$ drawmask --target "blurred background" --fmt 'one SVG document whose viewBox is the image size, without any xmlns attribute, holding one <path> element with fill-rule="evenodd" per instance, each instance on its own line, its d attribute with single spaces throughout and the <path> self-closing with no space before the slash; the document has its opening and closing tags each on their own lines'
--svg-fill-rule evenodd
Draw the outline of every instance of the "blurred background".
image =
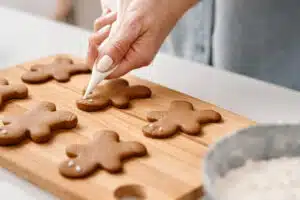
<svg viewBox="0 0 300 200">
<path fill-rule="evenodd" d="M 274 0 L 255 1 L 239 0 L 222 1 L 224 4 L 222 8 L 214 5 L 214 1 L 210 0 L 202 0 L 196 5 L 180 19 L 161 47 L 160 52 L 197 62 L 223 70 L 227 70 L 254 78 L 300 91 L 300 82 L 298 76 L 300 59 L 299 54 L 300 43 L 299 36 L 300 29 L 297 25 L 297 20 L 300 19 L 299 5 L 299 0 L 290 0 L 286 1 Z M 93 31 L 93 21 L 102 14 L 100 0 L 0 0 L 0 6 L 4 6 L 19 10 L 30 14 L 73 25 L 86 30 Z M 246 10 L 240 9 L 239 2 L 242 2 L 241 8 L 246 7 Z M 216 8 L 220 8 L 218 12 L 214 12 Z M 115 4 L 115 0 L 109 1 Z"/>
<path fill-rule="evenodd" d="M 5 6 L 22 11 L 31 13 L 31 14 L 40 16 L 48 18 L 54 20 L 62 21 L 63 22 L 72 24 L 80 27 L 86 29 L 92 30 L 93 26 L 93 20 L 100 16 L 101 13 L 100 0 L 0 0 L 0 5 Z"/>
</svg>

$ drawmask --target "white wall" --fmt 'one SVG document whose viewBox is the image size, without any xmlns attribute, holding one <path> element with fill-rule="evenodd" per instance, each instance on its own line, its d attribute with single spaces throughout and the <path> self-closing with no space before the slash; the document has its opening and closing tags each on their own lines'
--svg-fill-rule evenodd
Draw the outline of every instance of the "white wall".
<svg viewBox="0 0 300 200">
<path fill-rule="evenodd" d="M 95 19 L 101 15 L 101 11 L 100 0 L 72 0 L 74 12 L 74 16 L 75 24 L 82 28 L 92 30 L 93 28 L 93 23 Z M 46 17 L 50 17 L 52 18 L 55 12 L 56 4 L 56 0 L 0 0 L 0 5 L 18 9 L 24 11 L 32 13 L 38 15 Z M 117 1 L 115 0 L 111 0 L 112 3 Z"/>
<path fill-rule="evenodd" d="M 39 15 L 46 17 L 51 17 L 54 15 L 56 4 L 56 0 L 0 0 L 0 4 L 1 6 L 5 6 L 15 8 L 26 12 L 30 12 L 34 14 Z"/>
<path fill-rule="evenodd" d="M 73 0 L 73 2 L 75 14 L 74 19 L 75 17 L 75 24 L 83 28 L 92 30 L 93 28 L 93 23 L 96 18 L 100 16 L 102 11 L 101 12 L 100 0 Z"/>
</svg>

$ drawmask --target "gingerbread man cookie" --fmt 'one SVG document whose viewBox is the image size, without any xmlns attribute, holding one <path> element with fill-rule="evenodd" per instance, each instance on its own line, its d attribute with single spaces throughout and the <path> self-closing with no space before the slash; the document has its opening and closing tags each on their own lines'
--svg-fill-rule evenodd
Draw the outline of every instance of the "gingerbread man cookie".
<svg viewBox="0 0 300 200">
<path fill-rule="evenodd" d="M 147 117 L 148 121 L 153 122 L 143 127 L 143 132 L 145 136 L 153 138 L 165 138 L 170 137 L 177 133 L 177 131 L 181 131 L 187 134 L 191 135 L 195 135 L 199 133 L 201 128 L 201 124 L 208 123 L 217 122 L 221 121 L 221 115 L 213 110 L 202 110 L 198 111 L 194 110 L 193 106 L 191 103 L 184 101 L 173 101 L 170 106 L 169 111 L 156 111 L 148 113 Z"/>
<path fill-rule="evenodd" d="M 13 99 L 23 99 L 27 97 L 28 95 L 28 90 L 26 86 L 22 84 L 9 84 L 9 83 L 6 79 L 2 78 L 0 78 L 0 107 L 2 107 L 5 101 L 7 101 Z"/>
<path fill-rule="evenodd" d="M 0 127 L 0 145 L 14 145 L 19 143 L 27 137 L 30 137 L 34 142 L 39 143 L 47 142 L 53 135 L 54 130 L 66 129 L 70 129 L 76 127 L 77 123 L 77 117 L 73 113 L 66 111 L 56 111 L 56 107 L 55 104 L 48 102 L 39 102 L 33 109 L 26 112 L 22 115 L 18 116 L 7 116 L 3 117 L 2 121 L 4 124 L 4 126 Z"/>
<path fill-rule="evenodd" d="M 90 71 L 90 67 L 84 64 L 75 64 L 71 59 L 63 57 L 58 57 L 54 59 L 53 63 L 47 64 L 39 64 L 31 66 L 30 71 L 25 73 L 21 78 L 24 82 L 33 84 L 38 83 L 42 83 L 46 82 L 51 79 L 55 79 L 59 82 L 66 82 L 70 80 L 71 75 L 79 74 L 84 73 L 89 73 Z"/>
<path fill-rule="evenodd" d="M 87 144 L 75 144 L 71 145 L 66 148 L 66 153 L 69 159 L 61 163 L 59 167 L 59 170 L 62 175 L 69 178 L 82 178 L 90 175 L 98 169 L 96 168 L 102 168 L 111 173 L 115 173 L 122 170 L 122 160 L 128 158 L 136 156 L 143 156 L 147 154 L 146 148 L 141 144 L 137 142 L 120 142 L 119 137 L 117 133 L 112 131 L 105 130 L 97 132 L 96 133 L 93 140 Z"/>
<path fill-rule="evenodd" d="M 151 90 L 147 87 L 139 85 L 129 86 L 128 80 L 122 79 L 113 79 L 102 85 L 99 85 L 87 99 L 81 99 L 77 101 L 77 107 L 82 110 L 90 112 L 100 110 L 105 108 L 111 105 L 118 108 L 128 108 L 130 100 L 134 99 L 145 98 L 149 98 L 151 95 Z"/>
</svg>

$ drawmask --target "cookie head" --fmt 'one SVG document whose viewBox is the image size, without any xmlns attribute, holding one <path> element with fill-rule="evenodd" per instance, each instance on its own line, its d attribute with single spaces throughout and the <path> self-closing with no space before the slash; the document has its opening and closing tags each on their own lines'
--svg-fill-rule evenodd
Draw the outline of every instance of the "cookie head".
<svg viewBox="0 0 300 200">
<path fill-rule="evenodd" d="M 200 111 L 194 110 L 193 106 L 191 103 L 184 101 L 173 101 L 168 111 L 155 111 L 148 113 L 147 118 L 151 123 L 143 127 L 143 132 L 145 136 L 153 138 L 164 138 L 171 137 L 179 131 L 183 132 L 190 135 L 194 135 L 198 134 L 201 130 L 201 124 L 210 123 L 215 123 L 221 121 L 221 115 L 213 110 L 204 110 Z"/>
<path fill-rule="evenodd" d="M 121 109 L 128 108 L 131 100 L 136 99 L 148 98 L 151 97 L 151 90 L 145 86 L 137 85 L 133 86 L 129 86 L 129 82 L 124 79 L 115 79 L 109 81 L 102 85 L 97 86 L 93 92 L 93 93 L 88 96 L 88 99 L 81 99 L 76 102 L 78 109 L 83 110 L 88 112 L 101 110 L 106 108 L 110 105 Z"/>
<path fill-rule="evenodd" d="M 74 178 L 78 178 L 85 177 L 93 173 L 99 166 L 97 162 L 85 162 L 85 158 L 81 158 L 80 156 L 82 155 L 78 155 L 78 157 L 73 159 L 71 158 L 61 163 L 59 169 L 62 173 L 63 172 L 65 177 Z"/>
</svg>

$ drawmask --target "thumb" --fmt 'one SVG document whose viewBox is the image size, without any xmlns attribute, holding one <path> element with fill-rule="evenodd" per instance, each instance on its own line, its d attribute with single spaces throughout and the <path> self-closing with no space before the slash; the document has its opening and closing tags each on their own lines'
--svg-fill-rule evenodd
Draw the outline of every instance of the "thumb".
<svg viewBox="0 0 300 200">
<path fill-rule="evenodd" d="M 101 72 L 106 72 L 112 69 L 119 64 L 126 55 L 127 53 L 131 48 L 134 43 L 138 38 L 140 36 L 141 28 L 141 24 L 136 21 L 138 20 L 132 20 L 128 22 L 126 20 L 122 23 L 118 24 L 118 25 L 106 40 L 100 47 L 99 52 L 99 60 L 97 65 L 97 69 Z"/>
</svg>

